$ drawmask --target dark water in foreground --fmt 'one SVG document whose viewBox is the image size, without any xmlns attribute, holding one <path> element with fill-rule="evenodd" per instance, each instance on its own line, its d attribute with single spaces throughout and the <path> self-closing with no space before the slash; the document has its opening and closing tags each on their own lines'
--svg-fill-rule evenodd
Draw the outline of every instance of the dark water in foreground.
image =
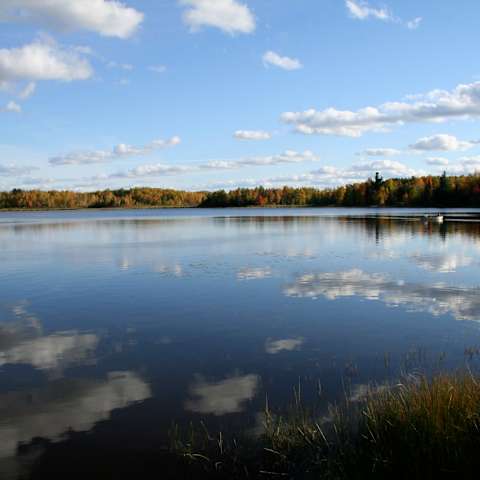
<svg viewBox="0 0 480 480">
<path fill-rule="evenodd" d="M 480 212 L 449 210 L 443 225 L 422 222 L 419 210 L 304 209 L 184 210 L 52 212 L 48 213 L 0 213 L 0 478 L 15 478 L 47 455 L 51 459 L 72 451 L 124 451 L 165 446 L 168 429 L 174 421 L 182 425 L 202 419 L 214 429 L 258 429 L 267 394 L 271 406 L 289 403 L 294 385 L 301 385 L 304 402 L 321 406 L 345 396 L 360 397 L 369 381 L 380 382 L 396 377 L 400 370 L 419 367 L 454 369 L 468 362 L 475 368 L 476 356 L 465 354 L 480 345 Z"/>
</svg>

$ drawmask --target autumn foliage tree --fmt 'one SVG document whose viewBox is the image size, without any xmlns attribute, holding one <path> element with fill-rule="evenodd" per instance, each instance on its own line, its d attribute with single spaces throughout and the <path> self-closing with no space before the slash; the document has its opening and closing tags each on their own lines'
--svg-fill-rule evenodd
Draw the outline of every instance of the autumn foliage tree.
<svg viewBox="0 0 480 480">
<path fill-rule="evenodd" d="M 252 188 L 239 188 L 229 191 L 221 190 L 213 192 L 193 192 L 156 188 L 136 188 L 87 192 L 26 190 L 16 189 L 9 192 L 0 192 L 0 208 L 6 209 L 95 208 L 193 207 L 241 207 L 284 206 L 330 206 L 359 207 L 371 206 L 400 207 L 480 207 L 480 175 L 449 176 L 445 175 L 390 179 L 384 180 L 377 172 L 375 177 L 366 181 L 328 189 L 318 189 L 310 187 Z"/>
</svg>

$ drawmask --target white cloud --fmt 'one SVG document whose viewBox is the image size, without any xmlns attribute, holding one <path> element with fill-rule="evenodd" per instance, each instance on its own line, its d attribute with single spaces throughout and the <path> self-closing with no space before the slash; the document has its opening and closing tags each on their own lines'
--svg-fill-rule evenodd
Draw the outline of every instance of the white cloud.
<svg viewBox="0 0 480 480">
<path fill-rule="evenodd" d="M 449 151 L 466 150 L 473 147 L 475 144 L 471 142 L 458 140 L 455 136 L 447 134 L 439 134 L 431 136 L 420 138 L 413 144 L 409 146 L 410 149 L 424 151 Z"/>
<path fill-rule="evenodd" d="M 218 416 L 233 413 L 243 412 L 245 403 L 253 398 L 257 392 L 260 379 L 258 375 L 251 374 L 242 376 L 236 375 L 218 382 L 209 382 L 200 377 L 198 377 L 190 389 L 190 394 L 196 398 L 186 401 L 185 408 L 190 411 L 203 414 L 212 414 Z"/>
<path fill-rule="evenodd" d="M 18 96 L 23 100 L 27 99 L 33 95 L 36 89 L 36 85 L 35 82 L 29 82 L 20 92 Z"/>
<path fill-rule="evenodd" d="M 480 81 L 469 84 L 460 84 L 451 91 L 441 90 L 434 90 L 422 95 L 415 96 L 415 99 L 409 102 L 390 102 L 377 106 L 370 106 L 354 111 L 344 111 L 330 108 L 320 111 L 312 109 L 301 112 L 285 112 L 281 117 L 285 123 L 294 125 L 297 132 L 308 134 L 333 135 L 359 137 L 368 132 L 384 132 L 395 126 L 411 123 L 442 123 L 452 119 L 467 119 L 480 118 Z"/>
<path fill-rule="evenodd" d="M 391 156 L 400 155 L 402 152 L 396 149 L 390 148 L 370 148 L 363 151 L 364 152 L 359 152 L 358 155 L 371 156 L 377 157 L 378 156 L 386 157 Z"/>
<path fill-rule="evenodd" d="M 229 34 L 242 33 L 246 34 L 251 33 L 255 30 L 256 24 L 254 17 L 248 6 L 235 0 L 179 0 L 180 5 L 188 6 L 187 10 L 183 14 L 183 21 L 194 32 L 199 30 L 203 27 L 215 27 Z"/>
<path fill-rule="evenodd" d="M 177 135 L 167 140 L 155 140 L 146 146 L 136 147 L 125 144 L 115 145 L 111 151 L 105 151 L 101 150 L 93 151 L 74 152 L 63 155 L 50 158 L 49 163 L 54 166 L 63 165 L 72 165 L 89 164 L 104 163 L 125 157 L 146 155 L 158 149 L 176 146 L 181 143 L 181 139 Z"/>
<path fill-rule="evenodd" d="M 241 130 L 237 130 L 234 134 L 234 138 L 241 140 L 266 140 L 271 139 L 271 135 L 269 132 L 263 131 Z"/>
<path fill-rule="evenodd" d="M 301 62 L 297 59 L 285 56 L 281 56 L 275 52 L 271 51 L 267 51 L 262 58 L 265 66 L 269 65 L 273 65 L 285 70 L 289 70 L 289 71 L 301 69 L 303 66 Z"/>
<path fill-rule="evenodd" d="M 19 188 L 23 188 L 27 187 L 32 188 L 43 190 L 47 189 L 58 181 L 52 178 L 32 177 L 24 177 L 22 178 L 16 178 L 14 187 Z"/>
<path fill-rule="evenodd" d="M 107 67 L 110 68 L 115 68 L 123 70 L 130 71 L 134 69 L 133 65 L 125 63 L 119 63 L 114 61 L 110 61 L 107 63 Z"/>
<path fill-rule="evenodd" d="M 269 184 L 304 184 L 319 187 L 331 187 L 364 181 L 368 178 L 371 178 L 376 171 L 380 172 L 384 178 L 391 178 L 417 176 L 424 174 L 425 172 L 414 169 L 400 162 L 389 160 L 377 160 L 375 161 L 357 163 L 345 168 L 326 165 L 307 173 L 293 175 L 274 177 L 263 180 Z M 256 181 L 255 184 L 264 183 Z"/>
<path fill-rule="evenodd" d="M 331 187 L 364 181 L 373 176 L 376 172 L 380 172 L 384 178 L 392 178 L 418 176 L 423 175 L 425 172 L 414 169 L 400 162 L 389 160 L 377 160 L 370 162 L 365 162 L 357 163 L 345 168 L 341 168 L 328 165 L 323 166 L 310 172 L 298 175 L 269 178 L 270 183 L 283 184 L 290 183 L 311 185 L 317 187 L 322 187 L 326 188 Z"/>
<path fill-rule="evenodd" d="M 480 164 L 480 155 L 475 155 L 477 156 L 465 156 L 460 158 L 459 161 L 464 165 L 472 165 L 479 166 Z"/>
<path fill-rule="evenodd" d="M 212 161 L 197 166 L 201 170 L 226 170 L 258 166 L 270 166 L 301 163 L 305 162 L 316 161 L 319 159 L 313 152 L 307 150 L 302 153 L 291 150 L 288 150 L 283 153 L 278 155 L 253 157 L 246 157 L 242 159 L 233 161 L 225 161 L 221 160 L 217 161 Z"/>
<path fill-rule="evenodd" d="M 30 166 L 18 166 L 14 164 L 6 164 L 4 165 L 0 164 L 0 176 L 19 176 L 28 174 L 37 169 L 36 167 Z"/>
<path fill-rule="evenodd" d="M 417 17 L 407 22 L 406 25 L 408 29 L 413 30 L 417 29 L 420 25 L 423 20 L 422 17 Z"/>
<path fill-rule="evenodd" d="M 148 71 L 149 70 L 156 73 L 163 73 L 167 71 L 167 67 L 164 65 L 152 65 L 148 67 Z"/>
<path fill-rule="evenodd" d="M 384 7 L 380 8 L 370 6 L 368 2 L 363 0 L 345 0 L 345 5 L 351 17 L 358 20 L 364 20 L 373 19 L 385 22 L 391 22 L 403 25 L 409 29 L 414 30 L 418 28 L 423 20 L 422 17 L 416 17 L 408 21 L 404 21 L 400 18 L 396 17 L 388 8 Z"/>
<path fill-rule="evenodd" d="M 104 36 L 127 38 L 135 32 L 143 20 L 144 14 L 126 5 L 123 2 L 112 0 L 3 0 L 0 6 L 0 20 L 7 21 L 28 22 L 48 27 L 52 27 L 62 31 L 87 30 L 92 31 Z"/>
<path fill-rule="evenodd" d="M 287 339 L 283 339 L 277 340 L 267 339 L 265 345 L 265 349 L 266 353 L 274 355 L 279 353 L 282 351 L 290 351 L 297 350 L 301 347 L 304 342 L 304 338 L 289 338 Z"/>
<path fill-rule="evenodd" d="M 113 157 L 113 152 L 101 151 L 94 151 L 90 152 L 87 151 L 83 152 L 77 152 L 71 153 L 61 156 L 52 157 L 49 159 L 49 163 L 54 166 L 63 165 L 72 165 L 89 164 L 102 163 L 110 161 Z"/>
<path fill-rule="evenodd" d="M 167 176 L 181 174 L 186 174 L 198 171 L 196 167 L 184 165 L 180 165 L 150 164 L 141 165 L 125 172 L 120 172 L 109 175 L 96 177 L 92 179 L 98 181 L 113 179 L 130 178 L 156 177 L 161 176 Z"/>
<path fill-rule="evenodd" d="M 95 56 L 95 52 L 94 51 L 91 47 L 83 45 L 79 45 L 72 47 L 75 52 L 86 55 L 90 55 Z"/>
<path fill-rule="evenodd" d="M 414 169 L 400 162 L 388 160 L 375 160 L 377 161 L 357 163 L 345 168 L 326 165 L 306 173 L 287 175 L 257 179 L 252 178 L 236 180 L 229 180 L 200 187 L 200 189 L 218 189 L 223 188 L 230 189 L 239 187 L 270 186 L 286 185 L 311 186 L 319 188 L 327 188 L 364 181 L 373 176 L 376 171 L 379 171 L 384 178 L 408 177 L 425 175 L 426 171 Z"/>
<path fill-rule="evenodd" d="M 9 101 L 2 109 L 3 111 L 8 112 L 17 113 L 21 113 L 22 109 L 20 105 L 13 101 Z"/>
<path fill-rule="evenodd" d="M 303 186 L 310 186 L 320 188 L 327 188 L 361 182 L 373 177 L 377 170 L 385 178 L 395 178 L 427 175 L 426 170 L 417 170 L 401 162 L 384 159 L 367 162 L 363 161 L 346 167 L 339 167 L 328 165 L 324 165 L 304 173 L 290 174 L 259 178 L 251 178 L 229 179 L 202 184 L 196 184 L 194 188 L 201 190 L 228 189 L 259 186 L 274 187 L 280 185 Z M 138 179 L 195 174 L 217 171 L 231 171 L 259 167 L 316 162 L 320 158 L 308 151 L 301 153 L 287 150 L 284 154 L 260 157 L 247 157 L 237 160 L 215 160 L 204 163 L 176 164 L 145 164 L 129 170 L 83 178 L 81 183 L 75 185 L 79 189 L 98 189 L 98 185 L 104 185 L 109 186 L 111 180 Z M 458 169 L 460 174 L 477 170 L 480 166 L 480 156 L 476 164 L 475 157 L 464 157 L 465 165 L 459 164 Z M 61 184 L 65 189 L 65 182 L 70 182 L 74 179 L 64 179 Z"/>
<path fill-rule="evenodd" d="M 239 169 L 247 167 L 253 167 L 272 166 L 316 161 L 319 159 L 312 151 L 297 152 L 292 150 L 288 150 L 281 154 L 268 156 L 250 157 L 246 157 L 239 160 L 213 160 L 205 163 L 197 164 L 172 165 L 160 164 L 151 164 L 141 165 L 131 170 L 97 178 L 94 180 L 105 180 L 115 178 L 137 178 L 153 176 L 160 176 L 197 173 L 204 171 L 225 170 L 230 170 Z"/>
<path fill-rule="evenodd" d="M 443 168 L 443 170 L 446 170 L 448 174 L 453 175 L 466 175 L 474 173 L 478 173 L 480 170 L 480 156 L 478 155 L 476 156 L 468 156 L 460 157 L 456 163 L 451 163 Z"/>
<path fill-rule="evenodd" d="M 370 174 L 373 172 L 378 171 L 385 175 L 390 176 L 413 176 L 419 173 L 415 170 L 400 162 L 391 160 L 376 160 L 376 161 L 360 163 L 352 165 L 349 170 L 351 172 L 366 172 Z"/>
<path fill-rule="evenodd" d="M 383 21 L 391 21 L 395 19 L 389 10 L 385 8 L 376 8 L 370 7 L 368 3 L 364 1 L 358 0 L 346 0 L 345 3 L 347 9 L 349 13 L 353 18 L 361 20 L 365 20 L 371 18 Z"/>
<path fill-rule="evenodd" d="M 288 164 L 293 164 L 307 162 L 318 161 L 319 157 L 309 150 L 305 150 L 304 152 L 298 152 L 294 150 L 288 150 L 278 155 L 254 157 L 248 157 L 232 162 L 228 162 L 225 164 L 229 167 L 237 168 L 240 166 L 266 166 Z"/>
<path fill-rule="evenodd" d="M 445 166 L 449 164 L 449 160 L 447 158 L 441 157 L 429 157 L 426 159 L 426 163 L 430 165 L 439 166 Z"/>
<path fill-rule="evenodd" d="M 24 46 L 16 48 L 6 49 L 7 48 L 0 49 L 0 81 L 9 82 L 21 80 L 58 80 L 63 81 L 84 80 L 90 78 L 93 73 L 92 68 L 87 60 L 79 56 L 75 49 L 62 47 L 50 39 L 42 38 Z"/>
<path fill-rule="evenodd" d="M 282 114 L 281 118 L 284 123 L 295 125 L 295 129 L 298 133 L 309 134 L 334 135 L 354 137 L 359 137 L 365 133 L 371 131 L 385 131 L 386 127 L 381 113 L 376 107 L 366 107 L 356 112 L 346 111 L 340 111 L 333 108 L 329 108 L 323 111 L 318 111 L 311 109 L 301 112 L 287 112 Z"/>
<path fill-rule="evenodd" d="M 480 171 L 480 155 L 475 156 L 464 156 L 452 161 L 443 157 L 427 157 L 425 160 L 427 164 L 437 167 L 436 173 L 440 175 L 440 172 L 446 171 L 448 175 L 461 175 L 478 174 Z"/>
</svg>

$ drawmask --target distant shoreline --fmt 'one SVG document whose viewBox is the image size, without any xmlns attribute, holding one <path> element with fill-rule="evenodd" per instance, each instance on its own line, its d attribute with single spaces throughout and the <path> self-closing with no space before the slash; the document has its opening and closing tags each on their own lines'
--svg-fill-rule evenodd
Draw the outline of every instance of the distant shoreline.
<svg viewBox="0 0 480 480">
<path fill-rule="evenodd" d="M 145 206 L 123 207 L 83 207 L 61 208 L 0 208 L 0 213 L 39 212 L 57 212 L 96 211 L 127 211 L 150 210 L 185 210 L 189 209 L 194 210 L 236 210 L 260 210 L 269 209 L 273 210 L 284 209 L 361 209 L 382 210 L 397 209 L 436 210 L 440 211 L 448 209 L 472 209 L 479 210 L 480 207 L 470 206 L 406 206 L 402 205 L 394 206 L 363 206 L 359 205 L 355 206 L 329 205 L 324 206 L 312 205 L 269 205 L 259 206 L 254 205 L 250 206 L 229 206 L 223 207 L 219 206 L 215 207 L 187 206 Z"/>
<path fill-rule="evenodd" d="M 300 208 L 376 208 L 374 207 L 343 207 L 334 205 L 330 206 L 300 205 L 266 205 L 264 206 L 251 206 L 229 207 L 211 207 L 189 206 L 144 206 L 122 207 L 83 207 L 61 208 L 16 208 L 4 209 L 0 208 L 0 212 L 37 212 L 60 211 L 110 211 L 143 210 L 172 210 L 176 209 L 183 210 L 188 209 L 201 210 L 214 209 L 218 210 L 227 209 L 278 209 L 283 208 L 287 209 Z M 384 207 L 388 209 L 392 207 Z"/>
<path fill-rule="evenodd" d="M 480 174 L 457 176 L 447 176 L 446 171 L 440 176 L 432 176 L 385 179 L 377 172 L 374 177 L 362 182 L 345 185 L 334 188 L 292 187 L 286 186 L 273 188 L 259 187 L 211 191 L 189 191 L 166 188 L 136 187 L 128 189 L 104 190 L 89 192 L 31 190 L 14 189 L 9 192 L 0 192 L 0 210 L 18 211 L 23 210 L 39 211 L 58 210 L 98 209 L 207 208 L 311 208 L 315 207 L 386 208 L 459 208 L 480 207 Z"/>
</svg>

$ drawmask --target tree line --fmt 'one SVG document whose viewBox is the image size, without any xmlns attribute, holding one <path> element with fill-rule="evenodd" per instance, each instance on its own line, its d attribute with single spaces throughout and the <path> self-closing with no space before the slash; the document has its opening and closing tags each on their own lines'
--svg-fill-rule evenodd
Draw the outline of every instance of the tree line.
<svg viewBox="0 0 480 480">
<path fill-rule="evenodd" d="M 229 191 L 221 190 L 213 192 L 189 192 L 170 189 L 150 188 L 139 188 L 97 191 L 93 192 L 52 191 L 14 189 L 9 192 L 0 192 L 0 208 L 8 209 L 101 208 L 183 207 L 212 207 L 295 206 L 379 206 L 412 207 L 480 207 L 480 174 L 457 176 L 430 176 L 390 179 L 384 180 L 378 172 L 375 177 L 366 181 L 328 189 L 319 189 L 307 187 L 296 188 L 285 186 L 281 188 L 240 188 Z"/>
<path fill-rule="evenodd" d="M 399 178 L 384 180 L 377 172 L 374 178 L 366 181 L 328 189 L 318 189 L 305 187 L 297 188 L 288 187 L 278 188 L 241 188 L 229 191 L 219 191 L 207 193 L 200 206 L 207 207 L 235 207 L 275 205 L 284 206 L 326 206 L 363 207 L 367 206 L 400 207 L 480 207 L 480 175 L 447 176 L 445 172 L 440 176 L 429 176 L 405 178 Z"/>
<path fill-rule="evenodd" d="M 0 208 L 7 209 L 64 209 L 87 208 L 130 208 L 153 207 L 198 207 L 205 198 L 205 192 L 189 192 L 170 189 L 150 188 L 133 188 L 129 189 L 108 190 L 89 192 L 26 190 L 16 189 L 9 192 L 0 192 Z"/>
</svg>

